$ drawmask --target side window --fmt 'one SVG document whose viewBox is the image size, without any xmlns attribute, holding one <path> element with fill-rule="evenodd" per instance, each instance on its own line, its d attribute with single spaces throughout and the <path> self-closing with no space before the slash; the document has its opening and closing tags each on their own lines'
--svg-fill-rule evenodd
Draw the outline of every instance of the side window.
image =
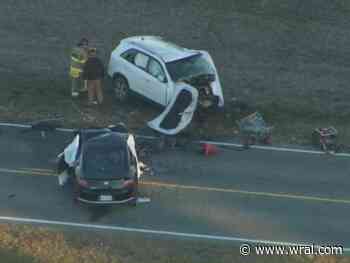
<svg viewBox="0 0 350 263">
<path fill-rule="evenodd" d="M 135 62 L 134 64 L 138 67 L 144 70 L 146 70 L 149 58 L 148 56 L 143 54 L 144 53 L 137 53 L 135 57 Z"/>
<path fill-rule="evenodd" d="M 149 73 L 160 81 L 163 82 L 165 82 L 166 78 L 163 70 L 159 62 L 154 59 L 150 59 L 148 66 L 148 70 L 147 68 L 148 73 Z"/>
<path fill-rule="evenodd" d="M 128 50 L 121 54 L 121 57 L 128 61 L 129 61 L 129 62 L 134 64 L 135 58 L 136 54 L 137 56 L 137 51 L 133 49 L 129 50 Z"/>
</svg>

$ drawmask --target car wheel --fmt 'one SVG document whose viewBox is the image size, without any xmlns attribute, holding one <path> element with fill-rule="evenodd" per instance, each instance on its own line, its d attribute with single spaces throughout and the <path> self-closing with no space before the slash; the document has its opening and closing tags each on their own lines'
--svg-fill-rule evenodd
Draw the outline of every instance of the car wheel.
<svg viewBox="0 0 350 263">
<path fill-rule="evenodd" d="M 126 78 L 120 75 L 116 75 L 113 79 L 113 84 L 114 94 L 117 100 L 122 101 L 126 101 L 128 97 L 129 89 L 128 80 L 127 82 Z"/>
</svg>

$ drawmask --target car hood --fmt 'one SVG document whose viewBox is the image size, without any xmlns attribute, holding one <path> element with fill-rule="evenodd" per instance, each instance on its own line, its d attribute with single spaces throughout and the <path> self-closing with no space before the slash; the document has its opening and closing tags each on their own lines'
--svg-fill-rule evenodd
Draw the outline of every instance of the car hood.
<svg viewBox="0 0 350 263">
<path fill-rule="evenodd" d="M 147 123 L 149 127 L 161 133 L 169 135 L 176 135 L 188 126 L 192 119 L 198 103 L 198 91 L 193 87 L 187 84 L 183 83 L 179 83 L 175 89 L 175 93 L 171 101 L 162 113 L 158 117 L 151 121 Z"/>
</svg>

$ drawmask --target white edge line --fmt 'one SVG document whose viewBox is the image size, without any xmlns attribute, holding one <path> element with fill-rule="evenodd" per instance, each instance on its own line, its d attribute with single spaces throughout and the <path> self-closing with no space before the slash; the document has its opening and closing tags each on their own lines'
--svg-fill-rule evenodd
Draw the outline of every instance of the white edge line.
<svg viewBox="0 0 350 263">
<path fill-rule="evenodd" d="M 69 222 L 64 221 L 46 220 L 29 218 L 11 217 L 0 216 L 0 220 L 5 221 L 9 221 L 25 223 L 43 224 L 50 225 L 56 225 L 73 227 L 86 228 L 96 229 L 101 230 L 108 230 L 128 232 L 133 232 L 147 234 L 165 235 L 170 236 L 190 238 L 194 238 L 210 240 L 230 241 L 257 244 L 277 245 L 290 246 L 305 246 L 311 244 L 301 243 L 285 242 L 266 240 L 250 239 L 234 237 L 202 234 L 187 233 L 179 232 L 166 231 L 156 230 L 137 228 L 114 226 L 106 225 L 88 224 Z M 343 251 L 350 251 L 350 248 L 343 248 Z M 318 245 L 315 246 L 318 247 Z"/>
<path fill-rule="evenodd" d="M 10 127 L 23 128 L 29 128 L 32 126 L 28 125 L 19 124 L 9 123 L 0 123 L 0 126 Z"/>
<path fill-rule="evenodd" d="M 287 152 L 302 153 L 315 154 L 322 155 L 326 154 L 326 153 L 322 151 L 308 150 L 299 149 L 282 147 L 264 146 L 257 145 L 253 145 L 249 147 L 253 149 L 266 150 L 276 151 Z M 240 147 L 244 146 L 242 144 L 232 143 L 223 142 L 211 141 L 201 140 L 195 142 L 198 144 L 208 143 L 213 144 L 219 146 Z M 1 126 L 10 127 L 25 128 L 29 128 L 32 126 L 28 125 L 11 123 L 1 123 L 0 121 L 0 128 Z M 332 154 L 332 156 L 343 157 L 350 157 L 350 153 L 334 153 L 336 154 Z M 157 137 L 153 136 L 135 135 L 135 137 L 146 139 L 157 139 Z M 61 128 L 57 128 L 57 131 L 68 132 L 72 132 L 76 129 Z"/>
</svg>

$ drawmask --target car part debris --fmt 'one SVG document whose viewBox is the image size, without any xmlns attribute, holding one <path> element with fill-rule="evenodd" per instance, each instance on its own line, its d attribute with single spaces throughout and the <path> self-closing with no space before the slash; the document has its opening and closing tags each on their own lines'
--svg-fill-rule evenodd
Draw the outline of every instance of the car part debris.
<svg viewBox="0 0 350 263">
<path fill-rule="evenodd" d="M 218 147 L 212 144 L 206 143 L 205 142 L 202 146 L 202 151 L 205 156 L 207 156 L 216 155 L 218 152 Z"/>
<path fill-rule="evenodd" d="M 31 124 L 29 129 L 23 130 L 22 133 L 26 133 L 32 131 L 39 131 L 41 135 L 42 138 L 46 138 L 46 132 L 51 132 L 56 131 L 56 129 L 61 127 L 61 125 L 59 121 L 63 119 L 64 118 L 56 118 L 52 119 L 48 119 L 35 122 Z"/>
<path fill-rule="evenodd" d="M 166 135 L 175 135 L 179 133 L 187 127 L 190 123 L 192 121 L 193 115 L 197 107 L 198 99 L 198 91 L 194 88 L 185 84 L 177 90 L 175 95 L 172 101 L 160 115 L 152 121 L 148 122 L 148 126 L 154 130 Z"/>
<path fill-rule="evenodd" d="M 329 153 L 334 153 L 337 149 L 338 148 L 337 143 L 337 139 L 338 131 L 332 125 L 331 127 L 323 128 L 315 128 L 312 134 L 312 140 L 314 145 L 320 147 L 324 152 Z"/>
<path fill-rule="evenodd" d="M 59 186 L 64 186 L 67 182 L 69 178 L 69 175 L 66 169 L 65 171 L 64 171 L 58 175 L 58 178 Z"/>
<path fill-rule="evenodd" d="M 151 199 L 146 197 L 139 197 L 137 200 L 137 204 L 142 203 L 147 203 L 151 202 Z"/>
<path fill-rule="evenodd" d="M 255 112 L 243 118 L 237 122 L 240 132 L 242 143 L 245 148 L 249 148 L 250 145 L 255 144 L 259 142 L 266 144 L 271 144 L 273 126 L 268 126 L 262 116 L 259 112 Z"/>
</svg>

